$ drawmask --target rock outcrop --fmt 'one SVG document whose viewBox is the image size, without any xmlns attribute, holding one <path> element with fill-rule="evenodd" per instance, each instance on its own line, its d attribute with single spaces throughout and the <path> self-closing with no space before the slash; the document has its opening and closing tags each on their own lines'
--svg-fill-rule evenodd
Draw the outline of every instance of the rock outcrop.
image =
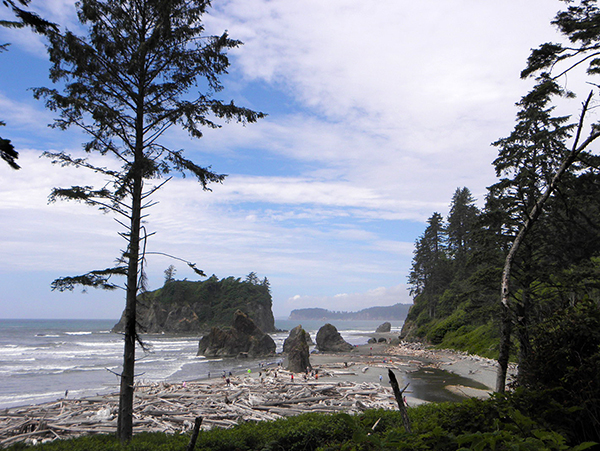
<svg viewBox="0 0 600 451">
<path fill-rule="evenodd" d="M 244 281 L 231 277 L 221 280 L 213 276 L 204 282 L 181 281 L 169 281 L 160 289 L 142 294 L 138 297 L 137 308 L 137 319 L 140 333 L 176 333 L 201 334 L 209 331 L 213 327 L 222 327 L 230 325 L 231 318 L 238 309 L 247 314 L 263 332 L 275 332 L 275 327 L 272 306 L 272 300 L 268 286 Z M 124 329 L 124 316 L 112 330 L 121 333 Z"/>
<path fill-rule="evenodd" d="M 301 330 L 305 332 L 305 339 L 308 347 L 314 344 L 310 336 L 310 334 L 303 330 L 302 326 L 298 325 L 291 330 L 288 337 L 284 340 L 283 347 L 283 352 L 285 353 L 289 352 L 290 347 L 292 344 L 296 339 Z"/>
<path fill-rule="evenodd" d="M 316 346 L 319 351 L 330 352 L 346 352 L 353 349 L 352 345 L 345 341 L 334 326 L 328 323 L 321 327 L 318 332 L 316 338 Z"/>
<path fill-rule="evenodd" d="M 203 355 L 207 357 L 250 357 L 250 358 L 274 355 L 276 350 L 276 345 L 272 338 L 267 334 L 263 333 L 252 320 L 242 310 L 235 311 L 232 328 L 220 328 L 216 327 L 212 328 L 209 334 L 202 337 L 200 341 L 197 355 Z"/>
<path fill-rule="evenodd" d="M 377 327 L 376 331 L 374 332 L 379 333 L 389 333 L 391 330 L 391 323 L 389 322 L 384 322 L 384 323 Z"/>
<path fill-rule="evenodd" d="M 308 333 L 299 325 L 292 330 L 284 343 L 284 351 L 287 355 L 288 366 L 287 369 L 292 372 L 297 373 L 304 372 L 313 368 L 310 362 L 308 341 L 312 342 Z"/>
</svg>

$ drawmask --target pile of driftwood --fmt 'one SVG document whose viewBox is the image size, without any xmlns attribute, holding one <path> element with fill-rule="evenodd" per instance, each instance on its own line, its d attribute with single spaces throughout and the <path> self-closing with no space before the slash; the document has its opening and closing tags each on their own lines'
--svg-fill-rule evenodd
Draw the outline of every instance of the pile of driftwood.
<svg viewBox="0 0 600 451">
<path fill-rule="evenodd" d="M 186 432 L 193 429 L 195 417 L 203 417 L 202 428 L 231 427 L 241 422 L 271 420 L 308 412 L 334 413 L 342 411 L 352 413 L 374 408 L 397 409 L 392 389 L 376 384 L 341 381 L 335 377 L 327 377 L 322 371 L 320 379 L 297 377 L 292 383 L 290 374 L 281 370 L 276 376 L 233 378 L 228 383 L 225 379 L 206 382 L 188 382 L 184 384 L 144 384 L 136 388 L 134 412 L 134 432 L 157 431 L 172 433 Z M 118 395 L 107 395 L 74 400 L 66 399 L 40 405 L 7 409 L 0 413 L 0 446 L 5 446 L 21 441 L 33 443 L 85 435 L 116 432 Z"/>
</svg>

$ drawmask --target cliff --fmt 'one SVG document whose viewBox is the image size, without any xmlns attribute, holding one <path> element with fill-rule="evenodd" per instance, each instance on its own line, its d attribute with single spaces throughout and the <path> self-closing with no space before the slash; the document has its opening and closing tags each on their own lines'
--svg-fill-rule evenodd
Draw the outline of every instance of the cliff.
<svg viewBox="0 0 600 451">
<path fill-rule="evenodd" d="M 274 332 L 275 328 L 272 310 L 272 300 L 268 285 L 251 281 L 244 281 L 231 277 L 220 280 L 214 275 L 205 281 L 196 282 L 171 280 L 158 290 L 147 292 L 138 297 L 137 318 L 141 333 L 203 333 L 216 326 L 229 326 L 235 313 L 238 309 L 247 314 L 263 332 Z M 113 331 L 118 332 L 123 331 L 124 317 L 114 326 Z"/>
</svg>

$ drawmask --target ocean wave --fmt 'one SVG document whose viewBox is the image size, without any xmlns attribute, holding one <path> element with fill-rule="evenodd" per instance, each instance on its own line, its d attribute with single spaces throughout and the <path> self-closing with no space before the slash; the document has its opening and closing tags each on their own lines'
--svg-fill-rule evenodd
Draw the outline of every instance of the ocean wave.
<svg viewBox="0 0 600 451">
<path fill-rule="evenodd" d="M 189 360 L 206 360 L 206 357 L 201 355 L 197 355 L 193 354 L 195 355 L 188 355 L 186 358 Z"/>
<path fill-rule="evenodd" d="M 9 406 L 15 406 L 35 404 L 53 399 L 64 397 L 65 391 L 49 391 L 51 392 L 20 394 L 0 395 L 0 406 L 6 407 Z"/>
<path fill-rule="evenodd" d="M 73 332 L 65 332 L 65 335 L 72 335 L 76 336 L 81 335 L 91 335 L 94 333 L 91 331 L 75 331 Z"/>
</svg>

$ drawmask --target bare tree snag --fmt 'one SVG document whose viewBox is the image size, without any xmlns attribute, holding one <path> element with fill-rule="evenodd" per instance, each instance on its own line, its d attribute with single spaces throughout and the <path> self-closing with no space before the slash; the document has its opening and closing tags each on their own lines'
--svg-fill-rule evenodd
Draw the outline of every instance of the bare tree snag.
<svg viewBox="0 0 600 451">
<path fill-rule="evenodd" d="M 505 390 L 506 380 L 509 358 L 513 317 L 510 300 L 510 281 L 512 265 L 520 246 L 542 212 L 545 203 L 556 188 L 563 175 L 577 159 L 580 153 L 584 150 L 596 139 L 600 136 L 600 130 L 593 128 L 587 139 L 579 145 L 579 141 L 584 124 L 584 119 L 593 96 L 593 91 L 591 91 L 583 105 L 572 149 L 568 154 L 549 184 L 536 202 L 514 240 L 506 258 L 501 281 L 501 332 L 496 387 L 496 391 L 502 394 Z"/>
<path fill-rule="evenodd" d="M 395 375 L 391 369 L 388 369 L 388 373 L 392 389 L 400 410 L 404 425 L 405 429 L 408 433 L 412 433 L 412 431 L 409 417 L 408 416 L 407 407 L 404 401 L 403 394 L 409 385 L 408 383 L 401 391 L 400 389 Z"/>
<path fill-rule="evenodd" d="M 199 433 L 201 424 L 203 419 L 200 416 L 195 418 L 194 428 L 189 442 L 186 451 L 193 451 L 195 447 L 196 443 Z"/>
</svg>

